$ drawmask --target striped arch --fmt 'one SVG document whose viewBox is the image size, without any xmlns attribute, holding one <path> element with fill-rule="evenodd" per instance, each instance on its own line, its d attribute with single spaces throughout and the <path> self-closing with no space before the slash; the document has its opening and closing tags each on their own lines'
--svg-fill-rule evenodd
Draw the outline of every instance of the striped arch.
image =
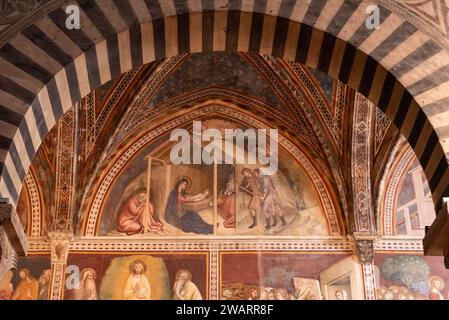
<svg viewBox="0 0 449 320">
<path fill-rule="evenodd" d="M 134 67 L 184 53 L 215 51 L 255 52 L 298 62 L 325 72 L 350 86 L 378 105 L 397 126 L 413 148 L 426 174 L 436 206 L 447 191 L 449 184 L 449 171 L 447 160 L 449 151 L 449 127 L 447 103 L 449 99 L 449 53 L 443 50 L 428 36 L 381 6 L 381 27 L 377 30 L 368 30 L 365 26 L 367 1 L 346 0 L 306 0 L 302 1 L 280 0 L 162 0 L 104 1 L 80 0 L 82 30 L 66 30 L 65 25 L 66 16 L 63 8 L 53 11 L 24 30 L 0 49 L 0 108 L 2 121 L 0 122 L 2 171 L 0 186 L 1 196 L 10 198 L 16 204 L 22 183 L 31 161 L 45 136 L 59 118 L 75 103 L 94 89 Z"/>
</svg>

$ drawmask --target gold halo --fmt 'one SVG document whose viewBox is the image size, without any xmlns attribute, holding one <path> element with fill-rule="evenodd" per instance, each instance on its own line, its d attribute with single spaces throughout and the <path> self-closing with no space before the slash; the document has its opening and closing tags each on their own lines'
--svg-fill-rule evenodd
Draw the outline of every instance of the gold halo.
<svg viewBox="0 0 449 320">
<path fill-rule="evenodd" d="M 187 182 L 186 190 L 187 188 L 188 190 L 191 186 L 192 184 L 192 180 L 187 176 L 181 175 L 177 177 L 176 176 L 175 182 L 176 180 L 176 183 L 182 179 L 186 180 Z"/>
<path fill-rule="evenodd" d="M 440 288 L 435 288 L 440 291 L 444 289 L 445 283 L 443 279 L 440 276 L 434 275 L 428 279 L 428 283 L 430 287 L 433 287 L 433 282 L 437 280 L 441 283 Z"/>
<path fill-rule="evenodd" d="M 81 279 L 84 279 L 84 277 L 87 272 L 91 272 L 95 280 L 97 276 L 97 272 L 92 268 L 88 268 L 90 267 L 82 269 L 80 273 L 81 275 Z"/>
</svg>

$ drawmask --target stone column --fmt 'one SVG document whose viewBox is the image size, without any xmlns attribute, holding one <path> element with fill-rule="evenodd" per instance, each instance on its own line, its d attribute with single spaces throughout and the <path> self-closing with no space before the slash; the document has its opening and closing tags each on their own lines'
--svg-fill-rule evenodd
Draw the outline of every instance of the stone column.
<svg viewBox="0 0 449 320">
<path fill-rule="evenodd" d="M 1 251 L 0 262 L 0 280 L 4 277 L 6 273 L 12 269 L 16 268 L 16 263 L 18 257 L 16 252 L 11 244 L 4 228 L 0 226 L 0 247 Z"/>
<path fill-rule="evenodd" d="M 376 224 L 374 212 L 373 190 L 371 184 L 371 173 L 373 160 L 372 156 L 373 138 L 372 126 L 374 117 L 375 106 L 364 97 L 356 92 L 354 103 L 351 154 L 352 201 L 353 215 L 352 227 L 353 231 L 353 236 L 351 240 L 355 255 L 357 256 L 362 268 L 364 280 L 365 298 L 368 300 L 375 300 L 374 255 L 374 242 L 376 231 Z"/>
<path fill-rule="evenodd" d="M 358 233 L 354 233 L 353 237 L 349 238 L 353 247 L 354 253 L 357 256 L 362 268 L 364 281 L 365 295 L 366 300 L 376 300 L 375 284 L 374 259 L 374 243 L 377 236 L 362 234 Z"/>
<path fill-rule="evenodd" d="M 0 199 L 0 245 L 1 249 L 0 266 L 0 278 L 2 278 L 6 272 L 16 267 L 16 263 L 18 256 L 26 256 L 28 249 L 28 241 L 13 205 L 8 203 L 8 199 Z"/>
<path fill-rule="evenodd" d="M 49 300 L 62 300 L 64 292 L 65 286 L 65 275 L 68 255 L 69 251 L 69 247 L 71 242 L 73 238 L 73 233 L 66 231 L 48 231 L 48 239 L 50 243 L 51 251 L 51 284 L 49 292 Z"/>
<path fill-rule="evenodd" d="M 9 203 L 8 199 L 0 199 L 0 225 L 4 230 L 8 236 L 9 240 L 14 248 L 18 255 L 23 256 L 27 255 L 28 247 L 28 240 L 26 234 L 25 234 L 16 211 L 12 204 Z"/>
</svg>

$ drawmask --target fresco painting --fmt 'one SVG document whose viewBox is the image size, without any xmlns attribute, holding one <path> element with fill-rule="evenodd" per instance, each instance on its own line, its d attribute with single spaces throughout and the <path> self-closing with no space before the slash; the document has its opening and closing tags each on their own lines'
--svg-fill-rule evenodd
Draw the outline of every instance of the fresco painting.
<svg viewBox="0 0 449 320">
<path fill-rule="evenodd" d="M 449 275 L 444 267 L 443 257 L 427 257 L 419 253 L 397 254 L 388 254 L 378 253 L 375 258 L 377 274 L 377 299 L 382 300 L 449 300 Z"/>
<path fill-rule="evenodd" d="M 102 231 L 111 236 L 133 236 L 145 234 L 153 236 L 205 236 L 209 235 L 222 236 L 263 236 L 324 235 L 329 234 L 326 217 L 315 186 L 303 166 L 288 151 L 281 147 L 279 151 L 279 168 L 275 174 L 266 174 L 266 167 L 258 163 L 252 164 L 184 164 L 173 165 L 167 153 L 173 145 L 162 138 L 164 142 L 148 147 L 137 156 L 118 177 L 105 201 L 103 212 Z M 226 125 L 243 130 L 248 129 L 231 122 L 225 122 Z M 247 149 L 239 151 L 244 155 L 245 159 L 249 157 Z M 212 119 L 205 122 L 210 121 L 221 124 L 224 120 Z"/>
<path fill-rule="evenodd" d="M 25 258 L 18 259 L 17 268 L 6 273 L 4 277 L 0 279 L 0 300 L 48 300 L 51 276 L 50 257 L 37 255 Z"/>
<path fill-rule="evenodd" d="M 424 226 L 431 225 L 435 217 L 435 211 L 429 187 L 423 171 L 417 159 L 413 159 L 404 173 L 401 179 L 396 193 L 395 212 L 395 235 L 406 235 L 424 237 Z"/>
<path fill-rule="evenodd" d="M 363 294 L 360 289 L 361 282 L 360 273 L 356 262 L 349 254 L 285 253 L 255 253 L 222 253 L 221 258 L 222 267 L 221 274 L 221 298 L 227 300 L 347 300 L 361 298 Z"/>
<path fill-rule="evenodd" d="M 364 278 L 359 261 L 349 252 L 333 253 L 315 252 L 220 252 L 219 298 L 226 300 L 342 300 L 365 299 Z M 208 252 L 174 253 L 148 252 L 123 255 L 107 253 L 73 253 L 68 260 L 64 300 L 198 300 L 209 299 L 209 281 L 210 271 Z M 418 253 L 379 253 L 374 254 L 375 292 L 377 300 L 449 300 L 449 277 L 440 257 L 425 257 Z M 0 300 L 48 300 L 51 278 L 50 256 L 35 255 L 19 259 L 17 269 L 8 272 L 0 281 Z M 76 278 L 72 270 L 80 270 Z"/>
<path fill-rule="evenodd" d="M 172 245 L 193 240 L 206 249 L 202 251 L 185 246 L 183 251 L 171 252 L 164 249 L 152 251 L 137 251 L 115 250 L 113 246 L 105 251 L 70 251 L 67 263 L 63 298 L 69 300 L 200 300 L 214 298 L 229 300 L 361 300 L 367 298 L 366 281 L 374 281 L 374 298 L 380 300 L 449 300 L 449 279 L 441 258 L 423 256 L 417 251 L 379 251 L 374 254 L 373 280 L 365 276 L 360 258 L 351 247 L 335 246 L 336 251 L 327 248 L 325 242 L 341 241 L 342 235 L 330 235 L 326 213 L 310 174 L 292 154 L 281 147 L 279 151 L 279 169 L 274 175 L 265 175 L 265 167 L 259 164 L 190 164 L 172 165 L 166 155 L 171 146 L 160 142 L 167 137 L 163 137 L 141 150 L 117 177 L 105 196 L 98 233 L 104 239 L 118 241 L 116 245 L 153 242 L 159 248 L 164 247 L 163 240 Z M 394 195 L 395 213 L 392 224 L 396 236 L 419 237 L 427 221 L 432 219 L 433 211 L 428 210 L 429 190 L 421 168 L 414 159 L 404 170 Z M 52 271 L 49 255 L 32 255 L 26 258 L 20 258 L 16 268 L 7 273 L 0 281 L 0 299 L 27 300 L 49 300 Z M 283 250 L 223 250 L 229 238 L 239 246 L 249 239 L 276 248 L 283 246 Z M 210 241 L 216 242 L 219 263 L 211 271 Z M 300 243 L 305 247 L 319 244 L 320 250 L 287 250 L 288 243 Z M 212 278 L 218 280 L 218 288 L 215 294 L 210 290 Z"/>
<path fill-rule="evenodd" d="M 208 255 L 204 253 L 182 254 L 145 253 L 121 256 L 94 254 L 84 254 L 74 255 L 68 260 L 71 267 L 75 266 L 75 270 L 80 270 L 78 278 L 76 273 L 68 273 L 68 282 L 64 299 L 72 300 L 197 300 L 207 299 L 208 277 Z"/>
<path fill-rule="evenodd" d="M 428 182 L 414 151 L 389 123 L 387 117 L 367 100 L 338 81 L 294 63 L 257 55 L 240 53 L 226 58 L 227 53 L 207 53 L 202 60 L 188 54 L 134 70 L 91 94 L 75 109 L 68 111 L 46 137 L 33 162 L 17 202 L 18 219 L 30 240 L 29 256 L 6 262 L 8 273 L 0 263 L 0 299 L 17 300 L 65 299 L 70 300 L 296 300 L 449 300 L 449 279 L 441 258 L 424 257 L 420 252 L 425 229 L 435 218 L 434 204 Z M 194 140 L 195 135 L 205 137 L 208 130 L 215 130 L 214 143 L 227 145 L 226 131 L 249 132 L 232 138 L 231 148 L 221 155 L 229 161 L 204 162 L 205 150 L 213 145 L 211 140 Z M 174 148 L 179 142 L 171 136 L 177 130 L 184 131 L 189 138 L 188 147 Z M 276 132 L 275 141 L 269 133 L 263 144 L 259 144 L 259 131 Z M 207 78 L 212 85 L 188 92 Z M 263 158 L 276 159 L 275 172 L 270 172 L 272 162 L 264 163 Z M 173 161 L 173 153 L 181 159 L 179 152 L 188 154 L 182 162 Z M 8 246 L 0 228 L 0 248 Z M 232 70 L 231 61 L 241 66 L 241 71 Z M 252 144 L 251 132 L 257 132 L 257 143 Z M 112 112 L 112 102 L 122 107 Z M 242 72 L 246 75 L 245 81 L 238 79 Z M 222 72 L 211 72 L 221 65 Z M 244 92 L 260 96 L 247 97 Z M 283 86 L 285 80 L 294 82 Z"/>
</svg>

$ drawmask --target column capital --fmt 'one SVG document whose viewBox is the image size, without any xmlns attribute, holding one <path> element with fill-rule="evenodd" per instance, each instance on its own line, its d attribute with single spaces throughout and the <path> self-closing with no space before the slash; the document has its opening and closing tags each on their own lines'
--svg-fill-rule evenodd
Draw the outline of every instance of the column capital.
<svg viewBox="0 0 449 320">
<path fill-rule="evenodd" d="M 374 262 L 374 245 L 375 241 L 379 238 L 379 235 L 370 233 L 357 233 L 347 236 L 350 242 L 353 249 L 354 253 L 362 264 L 370 264 Z"/>
<path fill-rule="evenodd" d="M 67 261 L 69 250 L 69 246 L 72 241 L 74 236 L 72 231 L 49 231 L 47 234 L 51 249 L 51 264 L 65 264 Z"/>
</svg>

